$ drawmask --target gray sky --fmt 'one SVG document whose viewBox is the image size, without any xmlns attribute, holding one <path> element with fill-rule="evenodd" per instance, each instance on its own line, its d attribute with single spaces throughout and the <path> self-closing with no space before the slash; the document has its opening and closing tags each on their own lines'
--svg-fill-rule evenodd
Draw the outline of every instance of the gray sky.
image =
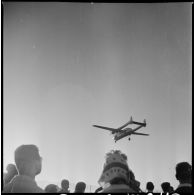
<svg viewBox="0 0 195 195">
<path fill-rule="evenodd" d="M 89 184 L 96 185 L 101 173 L 104 160 L 105 153 L 112 149 L 118 149 L 127 154 L 129 166 L 134 172 L 137 179 L 141 184 L 143 190 L 147 181 L 153 181 L 157 190 L 161 189 L 160 184 L 165 181 L 169 181 L 175 188 L 178 184 L 175 176 L 175 165 L 181 161 L 191 161 L 192 143 L 191 99 L 192 95 L 191 76 L 192 20 L 191 3 L 136 4 L 56 3 L 29 3 L 12 2 L 4 4 L 4 64 L 4 164 L 12 163 L 15 148 L 22 144 L 37 144 L 43 159 L 43 170 L 36 180 L 58 181 L 65 177 L 74 183 L 81 180 Z M 95 124 L 113 127 L 118 127 L 127 122 L 131 116 L 138 121 L 147 120 L 147 127 L 140 130 L 140 132 L 149 133 L 149 137 L 132 135 L 130 143 L 126 138 L 115 144 L 108 132 L 91 126 Z"/>
</svg>

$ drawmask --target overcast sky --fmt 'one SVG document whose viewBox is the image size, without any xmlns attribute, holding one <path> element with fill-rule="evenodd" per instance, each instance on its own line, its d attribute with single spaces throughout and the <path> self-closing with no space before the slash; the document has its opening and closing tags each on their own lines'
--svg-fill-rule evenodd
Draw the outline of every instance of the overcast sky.
<svg viewBox="0 0 195 195">
<path fill-rule="evenodd" d="M 3 36 L 4 93 L 4 164 L 14 162 L 13 157 L 14 151 L 20 144 L 35 144 L 40 148 L 40 153 L 43 158 L 43 170 L 36 180 L 59 181 L 63 178 L 67 178 L 73 183 L 81 181 L 98 186 L 97 182 L 101 174 L 105 153 L 112 149 L 118 149 L 127 154 L 129 167 L 134 171 L 135 176 L 141 183 L 141 188 L 145 189 L 146 181 L 153 181 L 156 189 L 161 189 L 160 184 L 165 181 L 170 182 L 175 188 L 178 184 L 175 176 L 175 165 L 181 161 L 187 161 L 191 163 L 192 149 L 192 106 L 191 102 L 192 92 L 192 66 L 191 62 L 192 56 L 192 10 L 191 3 L 124 4 L 98 3 L 73 3 L 9 2 L 4 4 Z M 94 124 L 117 128 L 128 121 L 131 115 L 137 121 L 147 120 L 147 127 L 142 129 L 138 132 L 150 133 L 149 137 L 132 135 L 130 143 L 126 137 L 115 144 L 109 132 L 92 127 Z"/>
</svg>

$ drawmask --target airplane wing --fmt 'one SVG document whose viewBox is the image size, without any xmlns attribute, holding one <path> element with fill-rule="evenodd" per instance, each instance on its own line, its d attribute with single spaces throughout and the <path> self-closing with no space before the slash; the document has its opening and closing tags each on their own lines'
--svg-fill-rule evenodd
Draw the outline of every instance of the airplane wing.
<svg viewBox="0 0 195 195">
<path fill-rule="evenodd" d="M 143 135 L 148 136 L 149 134 L 140 133 L 134 132 L 131 134 L 139 135 Z"/>
<path fill-rule="evenodd" d="M 113 128 L 106 127 L 97 125 L 92 125 L 95 127 L 100 128 L 114 132 L 116 132 L 114 131 L 118 132 L 118 130 Z"/>
</svg>

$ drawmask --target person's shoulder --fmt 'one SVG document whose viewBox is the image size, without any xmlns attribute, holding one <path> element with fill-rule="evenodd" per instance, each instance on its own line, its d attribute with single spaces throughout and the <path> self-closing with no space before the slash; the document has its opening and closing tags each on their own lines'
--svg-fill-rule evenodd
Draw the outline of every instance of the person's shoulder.
<svg viewBox="0 0 195 195">
<path fill-rule="evenodd" d="M 192 187 L 190 186 L 181 186 L 183 187 L 179 187 L 174 191 L 177 193 L 192 193 Z"/>
<path fill-rule="evenodd" d="M 41 188 L 37 186 L 36 192 L 34 193 L 45 193 L 45 191 Z"/>
<path fill-rule="evenodd" d="M 12 192 L 15 193 L 44 193 L 45 191 L 38 186 L 35 180 L 27 176 L 19 176 L 15 179 L 14 183 L 14 187 L 13 185 Z"/>
<path fill-rule="evenodd" d="M 32 193 L 45 193 L 45 192 L 42 188 L 38 186 L 36 181 L 33 182 L 34 185 L 31 186 L 32 188 L 31 187 Z"/>
<path fill-rule="evenodd" d="M 3 192 L 1 193 L 11 193 L 12 185 L 14 184 L 10 183 L 7 183 L 3 188 Z"/>
<path fill-rule="evenodd" d="M 30 186 L 32 185 L 21 186 L 23 185 L 19 185 L 14 187 L 12 192 L 17 193 L 45 193 L 45 191 L 39 187 L 34 185 Z"/>
<path fill-rule="evenodd" d="M 9 174 L 5 173 L 4 177 L 3 180 L 4 178 L 4 183 L 7 184 L 11 181 L 12 178 Z"/>
</svg>

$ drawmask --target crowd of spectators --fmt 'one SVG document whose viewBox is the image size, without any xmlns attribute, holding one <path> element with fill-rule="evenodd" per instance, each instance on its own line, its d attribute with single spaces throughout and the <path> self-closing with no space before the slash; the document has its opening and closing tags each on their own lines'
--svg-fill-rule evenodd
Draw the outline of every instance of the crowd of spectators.
<svg viewBox="0 0 195 195">
<path fill-rule="evenodd" d="M 3 193 L 66 193 L 70 193 L 69 186 L 69 182 L 66 178 L 61 181 L 61 186 L 59 187 L 55 184 L 49 184 L 43 189 L 39 187 L 35 179 L 36 176 L 41 173 L 42 167 L 42 157 L 40 156 L 38 147 L 34 145 L 21 145 L 16 149 L 14 154 L 15 164 L 8 164 L 7 169 L 6 167 L 7 172 L 3 176 Z M 146 187 L 146 191 L 140 190 L 140 182 L 136 180 L 135 176 L 133 172 L 128 165 L 127 160 L 127 156 L 119 150 L 112 150 L 105 155 L 105 161 L 102 172 L 98 181 L 100 187 L 95 190 L 95 193 L 118 193 L 122 192 L 127 193 L 154 192 L 155 187 L 152 181 L 147 182 Z M 181 162 L 176 165 L 175 176 L 179 183 L 178 187 L 174 190 L 169 182 L 164 182 L 161 184 L 162 192 L 167 193 L 192 193 L 192 169 L 191 165 L 187 162 Z M 76 184 L 75 189 L 72 193 L 85 193 L 86 187 L 86 183 L 81 181 Z"/>
</svg>

